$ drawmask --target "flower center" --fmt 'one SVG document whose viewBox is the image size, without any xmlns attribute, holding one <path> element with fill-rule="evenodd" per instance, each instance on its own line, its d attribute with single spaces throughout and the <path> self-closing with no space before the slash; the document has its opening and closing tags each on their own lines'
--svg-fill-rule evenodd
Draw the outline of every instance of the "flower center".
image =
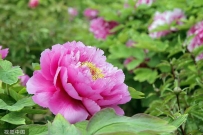
<svg viewBox="0 0 203 135">
<path fill-rule="evenodd" d="M 99 78 L 104 78 L 104 74 L 103 74 L 101 69 L 97 68 L 93 63 L 89 62 L 82 62 L 81 65 L 87 66 L 90 70 L 92 77 L 93 80 L 97 80 Z"/>
</svg>

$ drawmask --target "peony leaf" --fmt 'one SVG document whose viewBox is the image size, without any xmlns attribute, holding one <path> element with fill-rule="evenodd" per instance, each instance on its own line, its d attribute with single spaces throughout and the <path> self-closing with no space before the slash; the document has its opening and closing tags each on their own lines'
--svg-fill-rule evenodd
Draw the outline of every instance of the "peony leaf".
<svg viewBox="0 0 203 135">
<path fill-rule="evenodd" d="M 188 114 L 185 114 L 180 116 L 172 122 L 170 124 L 175 126 L 177 128 L 181 125 L 187 120 Z"/>
<path fill-rule="evenodd" d="M 22 75 L 23 75 L 23 73 L 20 67 L 18 66 L 12 67 L 12 63 L 6 60 L 1 60 L 0 63 L 0 80 L 5 83 L 8 84 L 12 85 L 13 84 L 17 82 L 18 81 L 18 77 Z"/>
<path fill-rule="evenodd" d="M 31 124 L 29 125 L 25 125 L 17 127 L 17 129 L 28 129 L 29 131 L 29 135 L 47 135 L 48 133 L 48 126 L 46 125 L 39 125 L 35 124 Z"/>
<path fill-rule="evenodd" d="M 167 121 L 160 119 L 156 117 L 145 114 L 138 114 L 132 117 L 120 116 L 116 115 L 113 109 L 107 108 L 106 108 L 97 113 L 91 118 L 89 124 L 88 122 L 87 130 L 88 134 L 102 135 L 103 134 L 111 134 L 117 132 L 127 133 L 131 132 L 135 134 L 141 132 L 145 133 L 146 134 L 149 132 L 151 132 L 155 134 L 165 133 L 169 133 L 174 131 L 175 129 L 176 131 L 176 127 L 172 125 L 169 125 Z"/>
<path fill-rule="evenodd" d="M 144 93 L 141 92 L 134 89 L 135 88 L 129 87 L 128 86 L 128 90 L 130 93 L 131 97 L 135 99 L 139 99 L 144 98 L 143 95 L 144 97 Z"/>
<path fill-rule="evenodd" d="M 17 112 L 12 112 L 10 113 L 9 113 L 2 117 L 0 120 L 3 121 L 13 124 L 17 125 L 24 124 L 25 124 L 25 118 L 24 117 L 25 113 Z"/>
<path fill-rule="evenodd" d="M 64 118 L 63 117 L 61 114 L 60 114 L 56 115 L 56 116 L 53 122 L 54 123 L 49 123 L 48 126 L 48 131 L 49 133 L 47 134 L 54 135 L 81 135 L 78 129 L 72 124 L 71 124 Z"/>
<path fill-rule="evenodd" d="M 27 106 L 31 106 L 35 105 L 35 104 L 31 98 L 32 97 L 27 97 L 29 98 L 24 98 L 18 101 L 14 104 L 11 106 L 7 105 L 4 101 L 0 99 L 0 109 L 12 111 L 18 111 L 22 109 Z"/>
<path fill-rule="evenodd" d="M 87 131 L 86 130 L 88 122 L 89 121 L 82 121 L 77 123 L 76 122 L 75 127 L 76 127 L 81 131 L 82 135 L 87 135 Z"/>
<path fill-rule="evenodd" d="M 135 69 L 134 72 L 136 76 L 135 75 L 134 80 L 137 80 L 141 82 L 147 81 L 151 84 L 154 83 L 154 82 L 158 76 L 158 72 L 156 70 L 152 70 L 148 68 L 137 68 L 139 69 Z"/>
<path fill-rule="evenodd" d="M 40 64 L 38 63 L 32 63 L 32 66 L 34 70 L 40 70 Z"/>
</svg>

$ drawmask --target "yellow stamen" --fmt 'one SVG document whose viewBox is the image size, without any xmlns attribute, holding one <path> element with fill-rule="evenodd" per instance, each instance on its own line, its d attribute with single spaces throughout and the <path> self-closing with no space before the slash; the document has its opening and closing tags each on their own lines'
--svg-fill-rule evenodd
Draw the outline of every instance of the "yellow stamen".
<svg viewBox="0 0 203 135">
<path fill-rule="evenodd" d="M 90 70 L 92 77 L 93 80 L 97 80 L 99 78 L 104 78 L 104 74 L 103 74 L 101 69 L 97 68 L 93 63 L 89 62 L 82 62 L 81 65 L 87 66 Z"/>
</svg>

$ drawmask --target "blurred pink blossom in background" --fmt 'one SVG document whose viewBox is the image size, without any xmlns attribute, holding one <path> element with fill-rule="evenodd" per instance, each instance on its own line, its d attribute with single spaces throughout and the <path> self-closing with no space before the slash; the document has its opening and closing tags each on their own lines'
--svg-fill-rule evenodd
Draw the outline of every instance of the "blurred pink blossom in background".
<svg viewBox="0 0 203 135">
<path fill-rule="evenodd" d="M 99 11 L 94 9 L 89 8 L 85 9 L 85 10 L 83 14 L 85 14 L 83 15 L 90 19 L 93 19 L 97 17 L 99 12 L 97 12 Z"/>
<path fill-rule="evenodd" d="M 78 13 L 77 9 L 72 7 L 68 7 L 68 11 L 69 15 L 72 15 L 70 16 L 74 17 L 78 15 Z"/>
<path fill-rule="evenodd" d="M 26 86 L 27 81 L 31 78 L 27 75 L 24 75 L 19 77 L 21 85 L 24 86 Z"/>
<path fill-rule="evenodd" d="M 177 30 L 171 27 L 170 29 L 156 32 L 152 32 L 152 31 L 160 26 L 167 25 L 165 24 L 169 25 L 173 22 L 174 22 L 179 25 L 180 25 L 183 23 L 180 21 L 186 18 L 182 10 L 180 9 L 175 9 L 172 11 L 166 11 L 162 13 L 158 12 L 155 13 L 154 20 L 151 25 L 150 25 L 148 29 L 149 31 L 149 36 L 153 38 L 159 38 L 168 34 L 172 32 L 172 31 L 176 31 Z"/>
<path fill-rule="evenodd" d="M 39 0 L 30 0 L 28 5 L 29 5 L 30 8 L 34 8 L 38 6 L 39 4 Z"/>
<path fill-rule="evenodd" d="M 40 105 L 40 106 L 49 108 L 54 114 L 62 114 L 70 123 L 74 123 L 85 120 L 89 118 L 97 112 L 104 108 L 109 107 L 114 109 L 118 115 L 122 115 L 124 114 L 123 110 L 117 105 L 127 103 L 131 99 L 130 95 L 128 91 L 128 86 L 124 82 L 125 76 L 122 70 L 119 69 L 111 64 L 106 62 L 106 58 L 103 51 L 94 47 L 89 46 L 85 46 L 82 42 L 74 42 L 68 42 L 62 45 L 59 44 L 52 46 L 52 49 L 47 49 L 41 53 L 40 64 L 41 69 L 34 72 L 33 76 L 29 80 L 27 84 L 27 90 L 29 94 L 34 94 L 33 98 L 34 102 Z"/>
<path fill-rule="evenodd" d="M 94 34 L 95 38 L 100 39 L 104 39 L 102 40 L 106 39 L 107 36 L 113 34 L 111 31 L 111 29 L 112 29 L 118 25 L 119 24 L 115 21 L 107 21 L 105 20 L 101 17 L 94 19 L 90 22 L 90 31 Z"/>
<path fill-rule="evenodd" d="M 144 4 L 149 6 L 153 5 L 151 4 L 156 0 L 138 0 L 136 4 L 136 7 L 140 6 L 138 5 L 143 5 Z"/>
<path fill-rule="evenodd" d="M 194 36 L 189 42 L 188 49 L 190 52 L 194 50 L 196 48 L 202 45 L 203 45 L 203 21 L 202 21 L 198 23 L 192 27 L 190 29 L 187 33 L 188 38 L 189 37 L 192 36 Z M 203 59 L 203 53 L 201 54 L 200 55 L 196 57 L 196 61 Z"/>
<path fill-rule="evenodd" d="M 0 55 L 2 56 L 0 56 L 3 60 L 8 54 L 9 50 L 8 48 L 2 49 L 2 46 L 0 46 Z"/>
</svg>

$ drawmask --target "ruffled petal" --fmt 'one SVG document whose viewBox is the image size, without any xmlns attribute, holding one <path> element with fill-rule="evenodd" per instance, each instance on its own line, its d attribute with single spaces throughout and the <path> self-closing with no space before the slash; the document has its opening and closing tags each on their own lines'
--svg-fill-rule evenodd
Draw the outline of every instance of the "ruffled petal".
<svg viewBox="0 0 203 135">
<path fill-rule="evenodd" d="M 82 102 L 83 102 L 84 105 L 90 114 L 93 115 L 97 112 L 100 111 L 101 108 L 100 107 L 96 102 L 92 100 L 87 98 L 83 98 Z"/>
<path fill-rule="evenodd" d="M 81 121 L 86 120 L 89 115 L 85 108 L 84 107 L 81 102 L 73 99 L 64 92 L 62 91 L 57 91 L 54 95 L 50 100 L 49 103 L 49 107 L 50 109 L 55 115 L 59 113 L 63 115 L 70 123 L 75 123 Z"/>
<path fill-rule="evenodd" d="M 41 71 L 35 71 L 33 76 L 30 78 L 26 84 L 28 93 L 30 94 L 34 94 L 38 92 L 45 91 L 54 91 L 56 90 L 54 86 L 52 81 L 46 80 L 42 75 Z"/>
</svg>

